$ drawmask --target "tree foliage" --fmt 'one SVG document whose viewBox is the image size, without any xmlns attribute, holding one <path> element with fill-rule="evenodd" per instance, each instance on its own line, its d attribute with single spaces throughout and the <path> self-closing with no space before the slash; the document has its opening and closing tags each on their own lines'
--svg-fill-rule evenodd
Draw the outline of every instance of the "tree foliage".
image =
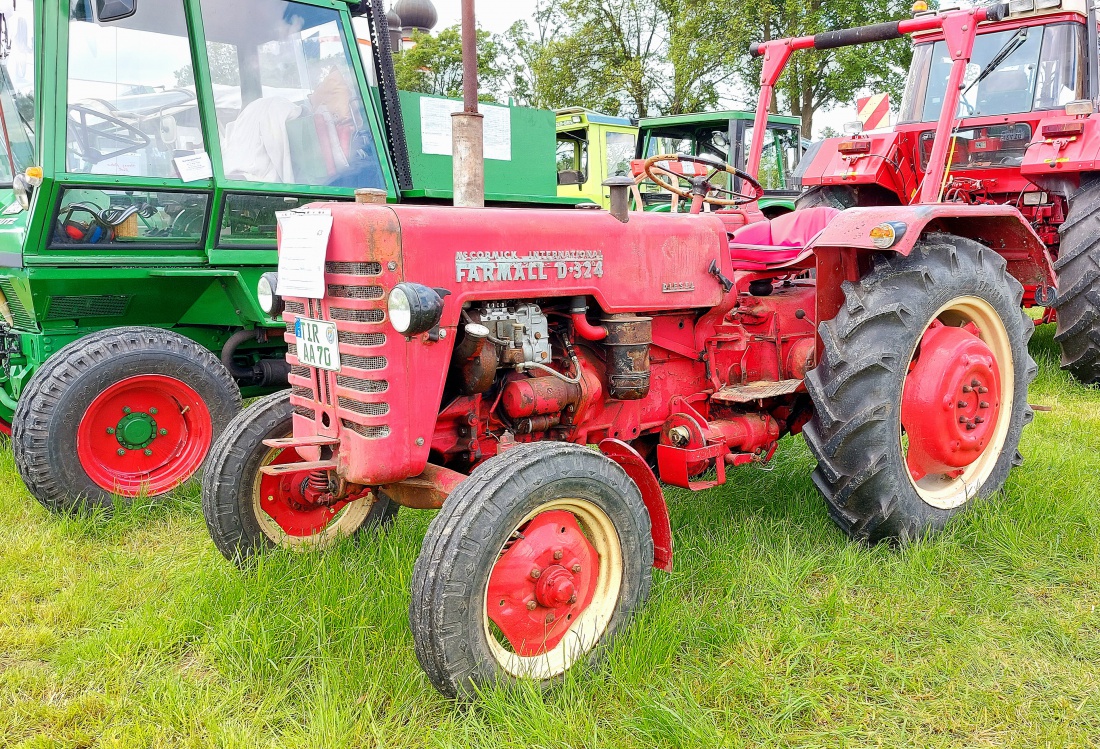
<svg viewBox="0 0 1100 749">
<path fill-rule="evenodd" d="M 394 53 L 394 64 L 398 88 L 404 90 L 450 97 L 462 97 L 463 74 L 460 27 L 456 24 L 433 35 L 415 31 L 412 38 L 414 46 Z M 494 100 L 494 94 L 503 88 L 504 72 L 500 64 L 503 53 L 500 39 L 479 28 L 477 35 L 477 46 L 479 91 L 483 100 Z"/>
</svg>

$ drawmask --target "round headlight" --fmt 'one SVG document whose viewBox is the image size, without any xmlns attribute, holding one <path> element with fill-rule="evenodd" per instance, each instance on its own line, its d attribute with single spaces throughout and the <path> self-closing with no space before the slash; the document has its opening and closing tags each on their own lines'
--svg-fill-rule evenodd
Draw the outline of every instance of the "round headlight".
<svg viewBox="0 0 1100 749">
<path fill-rule="evenodd" d="M 277 294 L 278 280 L 278 274 L 274 272 L 267 272 L 262 275 L 257 285 L 257 300 L 262 310 L 271 317 L 277 317 L 282 313 L 284 306 L 283 299 Z"/>
<path fill-rule="evenodd" d="M 397 332 L 407 336 L 412 336 L 431 330 L 439 323 L 443 309 L 443 300 L 435 290 L 422 284 L 410 283 L 400 283 L 392 289 L 387 299 L 388 312 L 391 324 Z"/>
</svg>

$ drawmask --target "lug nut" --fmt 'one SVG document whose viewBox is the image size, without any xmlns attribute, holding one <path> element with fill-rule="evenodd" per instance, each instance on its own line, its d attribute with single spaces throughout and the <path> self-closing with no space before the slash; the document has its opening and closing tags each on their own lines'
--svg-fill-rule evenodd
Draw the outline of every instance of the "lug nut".
<svg viewBox="0 0 1100 749">
<path fill-rule="evenodd" d="M 130 414 L 133 410 L 129 407 L 125 407 L 121 410 L 123 410 L 124 414 Z"/>
<path fill-rule="evenodd" d="M 961 400 L 957 402 L 957 407 L 960 408 L 965 408 L 967 404 L 965 401 Z"/>
<path fill-rule="evenodd" d="M 577 596 L 575 593 L 569 598 L 568 603 L 571 604 L 575 604 L 577 601 Z"/>
<path fill-rule="evenodd" d="M 144 451 L 144 455 L 147 456 L 152 456 L 153 452 L 151 449 L 145 449 Z"/>
<path fill-rule="evenodd" d="M 536 608 L 537 604 L 535 600 L 531 600 L 527 602 L 526 607 L 529 611 L 533 610 Z"/>
<path fill-rule="evenodd" d="M 168 434 L 168 430 L 162 427 L 159 431 L 160 436 L 164 436 Z"/>
<path fill-rule="evenodd" d="M 971 383 L 970 383 L 972 387 L 977 388 L 979 387 L 980 383 L 978 379 L 972 379 Z"/>
<path fill-rule="evenodd" d="M 966 416 L 960 416 L 959 419 L 959 423 L 967 423 L 967 421 L 968 421 Z"/>
<path fill-rule="evenodd" d="M 963 385 L 962 388 L 962 392 L 965 393 L 963 394 L 972 392 L 972 388 L 971 387 L 967 385 Z"/>
<path fill-rule="evenodd" d="M 575 573 L 580 573 L 581 571 L 581 565 L 579 564 L 574 564 L 572 567 L 572 572 Z"/>
<path fill-rule="evenodd" d="M 530 573 L 530 578 L 538 580 L 541 575 L 541 571 L 537 568 L 533 568 Z"/>
<path fill-rule="evenodd" d="M 984 409 L 990 408 L 989 407 L 989 403 L 985 401 L 980 401 L 979 404 L 979 408 Z"/>
<path fill-rule="evenodd" d="M 970 422 L 966 424 L 966 428 L 968 431 L 972 430 L 976 428 L 976 424 L 972 423 L 974 422 Z"/>
<path fill-rule="evenodd" d="M 977 424 L 984 423 L 985 419 L 982 417 L 979 416 L 975 417 L 974 422 Z"/>
<path fill-rule="evenodd" d="M 117 455 L 121 457 L 121 456 L 125 456 L 126 452 L 126 450 L 122 448 L 121 448 L 117 450 Z"/>
<path fill-rule="evenodd" d="M 156 415 L 158 413 L 158 409 L 154 407 L 151 407 L 148 412 L 148 413 L 152 415 Z"/>
<path fill-rule="evenodd" d="M 552 624 L 555 618 L 553 614 L 553 613 L 549 613 L 546 615 L 545 622 L 547 624 Z"/>
<path fill-rule="evenodd" d="M 555 561 L 563 559 L 563 550 L 559 549 L 553 552 L 553 558 Z"/>
<path fill-rule="evenodd" d="M 983 394 L 988 393 L 988 388 L 983 386 L 984 387 L 978 387 L 977 389 L 978 393 Z"/>
<path fill-rule="evenodd" d="M 110 427 L 106 428 L 106 433 L 110 435 L 111 434 L 115 434 L 115 429 Z"/>
</svg>

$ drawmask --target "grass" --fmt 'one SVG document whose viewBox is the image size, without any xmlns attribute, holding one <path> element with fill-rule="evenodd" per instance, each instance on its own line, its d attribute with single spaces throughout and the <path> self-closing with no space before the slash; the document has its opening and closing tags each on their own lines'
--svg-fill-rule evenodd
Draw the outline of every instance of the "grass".
<svg viewBox="0 0 1100 749">
<path fill-rule="evenodd" d="M 1025 465 L 1012 473 L 1004 495 L 962 516 L 937 538 L 901 549 L 855 547 L 831 524 L 809 478 L 813 462 L 800 438 L 784 440 L 771 472 L 742 467 L 727 486 L 699 494 L 669 490 L 676 545 L 675 572 L 656 574 L 651 600 L 599 667 L 575 672 L 553 690 L 492 693 L 473 706 L 457 706 L 436 695 L 417 666 L 407 622 L 411 571 L 429 515 L 406 510 L 384 536 L 315 556 L 272 555 L 244 574 L 221 559 L 207 537 L 196 486 L 188 486 L 160 505 L 138 504 L 109 518 L 57 519 L 36 505 L 19 482 L 8 449 L 0 456 L 0 746 L 285 747 L 399 746 L 679 747 L 684 746 L 1081 747 L 1100 746 L 1100 391 L 1079 387 L 1057 369 L 1051 326 L 1044 327 L 1031 345 L 1041 368 L 1029 400 L 1049 406 L 1024 433 Z"/>
</svg>

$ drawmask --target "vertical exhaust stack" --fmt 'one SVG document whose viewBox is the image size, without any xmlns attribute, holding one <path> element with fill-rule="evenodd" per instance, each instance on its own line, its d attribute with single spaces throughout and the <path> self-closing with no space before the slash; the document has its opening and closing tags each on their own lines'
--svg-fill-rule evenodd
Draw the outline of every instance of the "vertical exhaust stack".
<svg viewBox="0 0 1100 749">
<path fill-rule="evenodd" d="M 468 207 L 484 207 L 484 148 L 483 115 L 478 112 L 478 96 L 476 34 L 474 0 L 462 0 L 461 27 L 461 40 L 463 67 L 463 111 L 452 113 L 453 188 L 453 201 L 455 206 Z"/>
</svg>

